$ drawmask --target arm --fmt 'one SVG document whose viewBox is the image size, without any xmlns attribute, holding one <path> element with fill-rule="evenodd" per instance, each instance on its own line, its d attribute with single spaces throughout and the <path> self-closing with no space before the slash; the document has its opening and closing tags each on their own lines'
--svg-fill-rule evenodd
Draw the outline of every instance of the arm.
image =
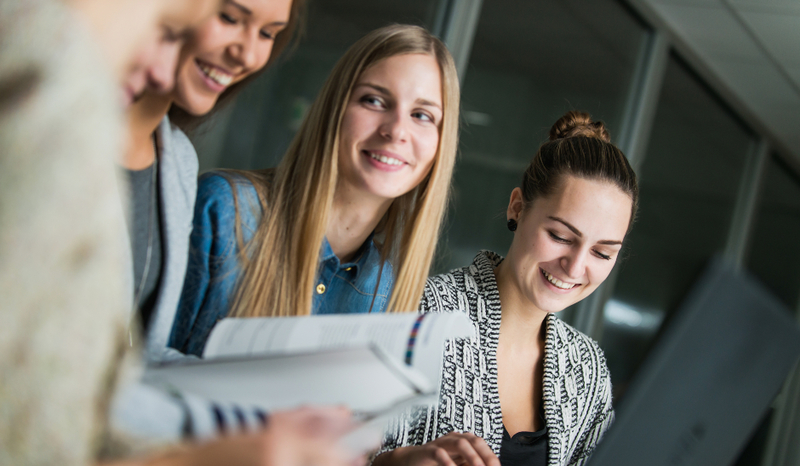
<svg viewBox="0 0 800 466">
<path fill-rule="evenodd" d="M 310 464 L 323 464 L 333 466 L 351 465 L 359 459 L 351 452 L 345 450 L 337 445 L 338 440 L 351 428 L 350 415 L 346 410 L 338 408 L 317 409 L 313 408 L 301 408 L 295 410 L 272 414 L 265 430 L 256 434 L 232 436 L 209 442 L 183 446 L 161 454 L 118 462 L 104 463 L 98 466 L 211 466 L 221 464 L 236 466 L 304 466 Z"/>
<path fill-rule="evenodd" d="M 251 232 L 257 223 L 253 202 L 257 207 L 257 198 L 251 184 L 237 184 L 237 195 L 234 199 L 233 187 L 225 177 L 212 173 L 201 177 L 198 187 L 198 196 L 195 209 L 186 277 L 170 340 L 170 346 L 188 354 L 201 355 L 210 332 L 217 321 L 227 316 L 240 271 L 239 258 L 239 245 L 236 238 L 237 224 L 236 212 L 237 202 L 241 220 L 247 227 L 244 232 Z"/>
</svg>

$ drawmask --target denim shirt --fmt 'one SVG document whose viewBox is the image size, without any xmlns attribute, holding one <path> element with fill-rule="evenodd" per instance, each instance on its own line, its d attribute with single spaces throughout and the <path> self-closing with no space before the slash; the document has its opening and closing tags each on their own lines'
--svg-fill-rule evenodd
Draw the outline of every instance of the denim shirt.
<svg viewBox="0 0 800 466">
<path fill-rule="evenodd" d="M 169 345 L 187 354 L 201 355 L 210 332 L 217 322 L 228 315 L 241 271 L 239 259 L 239 246 L 235 232 L 237 203 L 240 217 L 242 237 L 246 244 L 252 238 L 261 218 L 262 210 L 255 188 L 250 181 L 239 175 L 210 172 L 200 177 L 191 238 L 189 262 L 181 298 L 171 335 Z M 354 262 L 342 263 L 332 250 L 326 238 L 320 248 L 320 260 L 315 288 L 307 291 L 313 293 L 312 314 L 359 313 L 385 311 L 393 284 L 392 266 L 386 261 L 380 274 L 380 252 L 370 236 L 357 253 Z M 232 187 L 236 186 L 236 199 Z M 380 283 L 375 289 L 380 275 Z"/>
</svg>

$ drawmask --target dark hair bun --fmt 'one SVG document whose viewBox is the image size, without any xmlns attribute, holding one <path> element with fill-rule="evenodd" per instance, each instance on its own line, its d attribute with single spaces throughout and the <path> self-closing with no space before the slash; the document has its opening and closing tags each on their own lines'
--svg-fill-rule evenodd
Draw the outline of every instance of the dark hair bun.
<svg viewBox="0 0 800 466">
<path fill-rule="evenodd" d="M 563 116 L 552 126 L 549 136 L 550 141 L 579 136 L 595 138 L 610 143 L 610 136 L 602 121 L 593 121 L 588 113 L 576 111 L 569 111 Z"/>
</svg>

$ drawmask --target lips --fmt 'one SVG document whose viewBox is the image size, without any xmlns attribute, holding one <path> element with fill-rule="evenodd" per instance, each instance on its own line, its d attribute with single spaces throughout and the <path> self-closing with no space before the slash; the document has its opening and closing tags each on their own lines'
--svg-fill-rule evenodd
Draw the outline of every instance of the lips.
<svg viewBox="0 0 800 466">
<path fill-rule="evenodd" d="M 389 172 L 394 172 L 403 169 L 408 163 L 399 156 L 391 152 L 383 150 L 362 150 L 361 152 L 367 159 L 372 166 L 382 171 Z"/>
<path fill-rule="evenodd" d="M 540 268 L 542 274 L 549 283 L 562 290 L 567 291 L 574 288 L 579 285 L 575 283 L 570 283 L 564 282 L 557 278 L 551 274 Z"/>
<path fill-rule="evenodd" d="M 373 159 L 385 164 L 398 166 L 406 164 L 402 160 L 380 153 L 367 151 L 367 154 Z"/>
<path fill-rule="evenodd" d="M 220 89 L 223 90 L 229 86 L 233 81 L 234 75 L 224 69 L 203 61 L 196 59 L 195 61 L 198 68 L 204 76 L 216 90 Z"/>
</svg>

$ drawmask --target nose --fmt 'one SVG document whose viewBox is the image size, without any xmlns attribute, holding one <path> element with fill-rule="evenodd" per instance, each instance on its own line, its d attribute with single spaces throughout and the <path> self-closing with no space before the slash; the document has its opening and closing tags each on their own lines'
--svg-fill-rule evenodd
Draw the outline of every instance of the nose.
<svg viewBox="0 0 800 466">
<path fill-rule="evenodd" d="M 587 258 L 589 251 L 582 248 L 575 248 L 561 259 L 561 266 L 569 279 L 579 279 L 584 275 Z"/>
<path fill-rule="evenodd" d="M 180 43 L 169 43 L 161 46 L 158 60 L 149 67 L 147 74 L 148 87 L 153 90 L 160 93 L 165 93 L 171 90 L 174 85 L 177 64 L 180 51 Z"/>
<path fill-rule="evenodd" d="M 272 43 L 261 45 L 261 51 L 259 50 L 258 37 L 259 31 L 252 31 L 244 30 L 241 34 L 237 41 L 229 46 L 229 53 L 238 65 L 251 72 L 261 68 L 265 65 L 270 55 L 272 47 Z M 266 52 L 262 51 L 266 48 Z"/>
<path fill-rule="evenodd" d="M 407 131 L 405 117 L 397 110 L 386 112 L 386 116 L 379 129 L 381 136 L 389 141 L 396 142 L 405 141 L 407 137 Z"/>
</svg>

